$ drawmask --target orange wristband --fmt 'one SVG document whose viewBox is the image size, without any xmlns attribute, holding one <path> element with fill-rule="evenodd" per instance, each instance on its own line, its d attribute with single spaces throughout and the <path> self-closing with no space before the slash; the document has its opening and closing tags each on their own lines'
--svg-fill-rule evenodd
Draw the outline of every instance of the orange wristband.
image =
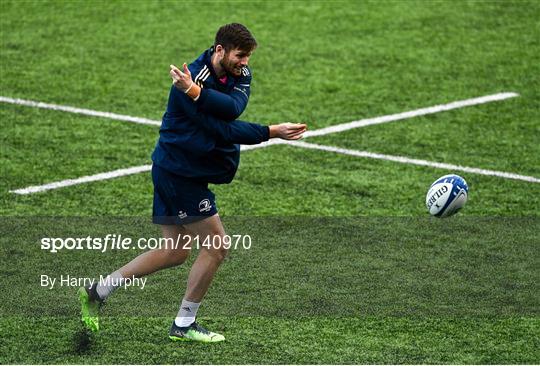
<svg viewBox="0 0 540 366">
<path fill-rule="evenodd" d="M 191 99 L 195 100 L 200 96 L 201 90 L 200 86 L 194 83 L 188 89 L 186 93 Z"/>
</svg>

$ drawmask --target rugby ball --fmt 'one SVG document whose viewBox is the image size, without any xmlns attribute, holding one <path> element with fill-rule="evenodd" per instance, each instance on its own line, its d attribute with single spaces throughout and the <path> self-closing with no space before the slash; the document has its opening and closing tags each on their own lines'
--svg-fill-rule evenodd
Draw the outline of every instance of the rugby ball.
<svg viewBox="0 0 540 366">
<path fill-rule="evenodd" d="M 458 212 L 465 204 L 468 198 L 468 186 L 465 180 L 459 176 L 454 174 L 450 174 L 441 177 L 434 182 L 430 187 L 426 196 L 426 206 L 430 214 L 438 218 L 448 217 Z"/>
</svg>

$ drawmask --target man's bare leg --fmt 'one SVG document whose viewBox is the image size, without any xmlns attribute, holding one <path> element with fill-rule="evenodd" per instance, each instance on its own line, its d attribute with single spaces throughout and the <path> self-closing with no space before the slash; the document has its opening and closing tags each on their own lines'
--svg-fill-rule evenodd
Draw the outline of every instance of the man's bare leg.
<svg viewBox="0 0 540 366">
<path fill-rule="evenodd" d="M 207 238 L 213 244 L 210 248 L 202 246 L 189 274 L 186 292 L 181 304 L 179 312 L 171 329 L 170 336 L 172 340 L 183 340 L 188 339 L 206 342 L 219 342 L 225 339 L 222 335 L 210 332 L 199 326 L 195 321 L 199 306 L 209 287 L 217 270 L 227 254 L 227 250 L 223 246 L 225 232 L 219 216 L 217 214 L 213 216 L 192 224 L 186 225 L 186 228 L 194 235 L 198 235 L 201 243 Z"/>
<path fill-rule="evenodd" d="M 217 213 L 216 215 L 192 224 L 186 225 L 187 229 L 195 235 L 199 235 L 201 244 L 208 237 L 211 244 L 216 243 L 215 247 L 201 247 L 198 256 L 193 264 L 189 274 L 186 291 L 184 298 L 189 301 L 196 302 L 201 302 L 207 291 L 220 265 L 226 257 L 228 250 L 223 248 L 223 240 L 225 233 L 220 217 Z"/>
<path fill-rule="evenodd" d="M 179 242 L 180 248 L 168 247 L 151 250 L 140 255 L 116 271 L 110 274 L 105 281 L 95 284 L 89 288 L 81 287 L 78 292 L 79 299 L 81 303 L 81 319 L 88 329 L 95 331 L 99 331 L 99 305 L 117 288 L 122 286 L 124 278 L 135 276 L 140 277 L 147 275 L 162 269 L 180 265 L 188 258 L 191 250 L 183 248 L 184 242 Z M 177 225 L 162 225 L 162 233 L 164 238 L 172 238 L 175 243 L 178 235 L 184 235 L 187 233 L 184 227 Z"/>
</svg>

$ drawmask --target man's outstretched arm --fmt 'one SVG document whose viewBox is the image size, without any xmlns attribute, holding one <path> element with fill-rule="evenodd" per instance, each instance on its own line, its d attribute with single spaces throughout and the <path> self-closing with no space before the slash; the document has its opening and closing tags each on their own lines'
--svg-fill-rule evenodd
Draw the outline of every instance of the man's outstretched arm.
<svg viewBox="0 0 540 366">
<path fill-rule="evenodd" d="M 200 113 L 196 117 L 204 127 L 218 139 L 227 143 L 240 144 L 257 144 L 268 140 L 271 138 L 279 138 L 287 140 L 297 140 L 301 138 L 306 130 L 306 124 L 290 123 L 284 123 L 276 125 L 265 126 L 253 123 L 237 120 L 228 122 Z"/>
<path fill-rule="evenodd" d="M 230 121 L 226 121 L 207 114 L 197 110 L 191 99 L 174 87 L 175 99 L 181 108 L 189 118 L 193 120 L 218 140 L 226 143 L 241 144 L 257 144 L 266 141 L 271 138 L 279 138 L 289 140 L 295 140 L 300 139 L 307 128 L 305 124 L 288 123 L 284 123 L 276 125 L 266 126 L 238 120 Z"/>
</svg>

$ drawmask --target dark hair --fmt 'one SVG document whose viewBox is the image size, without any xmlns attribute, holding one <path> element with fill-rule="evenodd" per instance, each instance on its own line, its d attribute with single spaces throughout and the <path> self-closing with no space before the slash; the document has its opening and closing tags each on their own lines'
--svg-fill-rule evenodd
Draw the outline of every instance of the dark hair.
<svg viewBox="0 0 540 366">
<path fill-rule="evenodd" d="M 215 40 L 214 47 L 219 44 L 223 46 L 227 53 L 233 49 L 237 48 L 243 51 L 250 52 L 257 47 L 257 43 L 255 39 L 250 32 L 244 25 L 237 23 L 231 23 L 223 26 L 219 29 L 216 35 Z"/>
</svg>

